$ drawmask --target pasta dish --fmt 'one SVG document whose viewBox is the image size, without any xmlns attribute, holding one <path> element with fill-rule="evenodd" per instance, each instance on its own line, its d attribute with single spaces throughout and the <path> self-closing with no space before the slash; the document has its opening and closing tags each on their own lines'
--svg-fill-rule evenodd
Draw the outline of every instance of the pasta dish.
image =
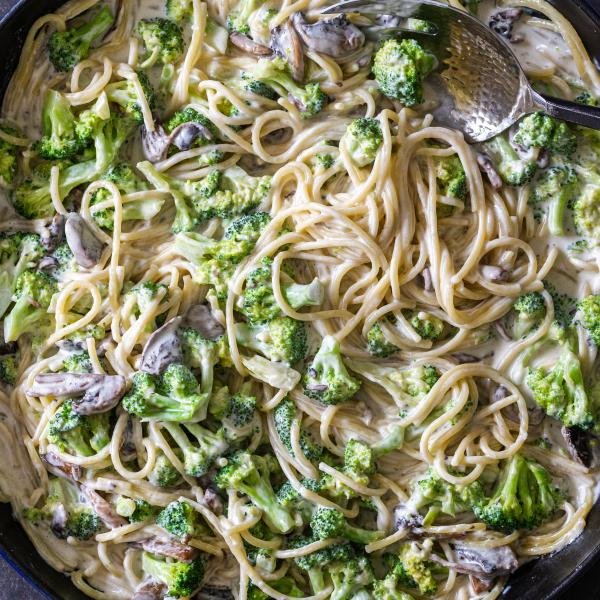
<svg viewBox="0 0 600 600">
<path fill-rule="evenodd" d="M 4 99 L 0 127 L 0 184 L 2 188 L 0 267 L 1 492 L 43 558 L 91 598 L 150 600 L 182 598 L 394 600 L 498 598 L 513 571 L 529 560 L 560 550 L 580 535 L 596 497 L 595 436 L 600 435 L 600 383 L 597 355 L 600 336 L 600 133 L 535 112 L 489 142 L 469 145 L 461 132 L 440 126 L 429 113 L 443 100 L 434 81 L 441 60 L 430 43 L 435 25 L 412 17 L 322 14 L 326 0 L 73 0 L 34 23 Z M 454 8 L 473 12 L 512 45 L 535 89 L 592 106 L 600 101 L 600 75 L 570 22 L 543 0 L 515 0 L 499 5 L 477 0 L 448 0 Z M 375 24 L 392 32 L 373 42 L 364 29 Z"/>
</svg>

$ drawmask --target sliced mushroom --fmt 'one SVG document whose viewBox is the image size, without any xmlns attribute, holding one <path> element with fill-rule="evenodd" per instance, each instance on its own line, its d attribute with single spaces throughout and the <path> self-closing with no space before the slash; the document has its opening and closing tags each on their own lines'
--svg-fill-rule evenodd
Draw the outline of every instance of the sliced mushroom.
<svg viewBox="0 0 600 600">
<path fill-rule="evenodd" d="M 205 586 L 198 592 L 194 598 L 194 600 L 234 600 L 234 597 L 232 593 L 229 588 L 212 586 Z"/>
<path fill-rule="evenodd" d="M 514 43 L 522 41 L 522 36 L 513 36 L 513 30 L 515 22 L 522 16 L 522 9 L 510 7 L 499 11 L 491 15 L 489 22 L 489 27 L 496 33 Z"/>
<path fill-rule="evenodd" d="M 44 247 L 48 251 L 52 251 L 63 241 L 65 234 L 65 227 L 66 219 L 64 215 L 60 214 L 56 214 L 53 218 L 49 226 L 45 228 L 41 236 L 41 241 Z"/>
<path fill-rule="evenodd" d="M 586 467 L 590 467 L 592 463 L 592 452 L 591 452 L 589 436 L 585 431 L 575 427 L 566 427 L 562 426 L 561 432 L 566 443 L 567 448 L 572 458 L 581 464 Z"/>
<path fill-rule="evenodd" d="M 477 162 L 479 167 L 482 172 L 486 174 L 491 185 L 494 189 L 498 190 L 502 188 L 503 182 L 500 176 L 496 170 L 489 156 L 482 153 L 477 153 Z"/>
<path fill-rule="evenodd" d="M 167 591 L 167 586 L 161 582 L 160 582 L 151 579 L 144 582 L 137 587 L 134 593 L 132 600 L 162 600 L 165 598 Z"/>
<path fill-rule="evenodd" d="M 219 515 L 223 514 L 223 504 L 220 497 L 213 488 L 209 487 L 205 489 L 202 501 L 203 504 L 212 511 L 215 515 Z"/>
<path fill-rule="evenodd" d="M 213 136 L 209 129 L 200 123 L 192 122 L 187 122 L 181 124 L 172 131 L 169 139 L 171 144 L 175 146 L 180 150 L 189 150 L 193 145 L 195 141 L 199 138 L 209 141 L 213 141 Z"/>
<path fill-rule="evenodd" d="M 153 163 L 160 162 L 166 158 L 168 149 L 171 143 L 170 137 L 159 123 L 155 123 L 155 130 L 151 132 L 144 127 L 143 126 L 141 131 L 143 152 L 146 159 Z"/>
<path fill-rule="evenodd" d="M 306 21 L 302 13 L 295 13 L 292 17 L 294 26 L 306 46 L 313 51 L 337 58 L 342 57 L 355 51 L 365 44 L 365 35 L 361 30 L 350 22 L 344 13 L 327 19 L 321 20 L 311 24 Z"/>
<path fill-rule="evenodd" d="M 198 331 L 206 339 L 214 340 L 220 337 L 224 334 L 225 330 L 224 326 L 215 318 L 208 304 L 207 303 L 193 305 L 188 311 L 184 320 L 184 325 Z"/>
<path fill-rule="evenodd" d="M 140 370 L 157 375 L 161 373 L 171 364 L 182 361 L 182 354 L 181 343 L 177 334 L 177 331 L 182 322 L 182 317 L 175 317 L 154 332 L 149 338 L 144 348 L 140 364 Z"/>
<path fill-rule="evenodd" d="M 432 292 L 434 289 L 433 282 L 431 274 L 431 270 L 427 267 L 421 273 L 421 278 L 423 283 L 423 287 L 424 291 L 428 292 Z"/>
<path fill-rule="evenodd" d="M 133 543 L 148 552 L 175 559 L 181 561 L 191 561 L 195 559 L 198 554 L 198 550 L 193 547 L 174 540 L 164 540 L 157 537 L 150 537 Z"/>
<path fill-rule="evenodd" d="M 229 38 L 232 44 L 247 53 L 262 57 L 269 56 L 272 54 L 271 48 L 256 42 L 249 37 L 238 32 L 231 32 Z"/>
<path fill-rule="evenodd" d="M 125 462 L 129 462 L 133 460 L 137 457 L 137 450 L 134 442 L 133 435 L 133 423 L 131 419 L 128 419 L 127 424 L 124 430 L 120 448 L 120 453 L 121 459 Z"/>
<path fill-rule="evenodd" d="M 91 268 L 97 265 L 101 258 L 105 245 L 97 236 L 85 220 L 77 213 L 69 213 L 66 220 L 65 227 L 65 234 L 67 243 L 73 254 L 77 263 L 84 268 Z"/>
<path fill-rule="evenodd" d="M 290 19 L 283 24 L 271 30 L 270 48 L 277 55 L 285 59 L 290 66 L 294 80 L 300 82 L 304 80 L 304 55 L 301 38 L 293 25 Z"/>
<path fill-rule="evenodd" d="M 60 456 L 48 450 L 42 457 L 44 461 L 51 468 L 47 469 L 53 474 L 59 477 L 65 477 L 74 481 L 78 481 L 82 475 L 82 471 L 80 466 L 63 460 Z"/>
<path fill-rule="evenodd" d="M 484 278 L 493 283 L 503 283 L 508 281 L 510 277 L 510 272 L 502 268 L 495 265 L 485 265 L 481 267 L 481 273 Z"/>
<path fill-rule="evenodd" d="M 457 352 L 452 354 L 452 357 L 456 359 L 459 364 L 467 364 L 480 362 L 481 358 L 471 354 L 463 352 Z"/>
<path fill-rule="evenodd" d="M 474 575 L 469 575 L 469 580 L 474 592 L 478 594 L 491 590 L 493 586 L 493 579 L 485 579 L 473 576 Z"/>
<path fill-rule="evenodd" d="M 396 530 L 403 529 L 413 529 L 421 527 L 423 524 L 423 517 L 413 509 L 405 504 L 401 503 L 394 508 L 394 524 Z"/>
<path fill-rule="evenodd" d="M 541 149 L 538 155 L 537 161 L 537 165 L 540 169 L 544 169 L 548 166 L 550 158 L 550 155 L 547 149 Z"/>
<path fill-rule="evenodd" d="M 53 509 L 50 527 L 54 535 L 60 539 L 66 539 L 68 536 L 68 531 L 67 527 L 68 521 L 68 514 L 65 506 L 62 504 L 55 505 Z"/>
<path fill-rule="evenodd" d="M 275 130 L 269 133 L 262 138 L 262 141 L 269 144 L 281 144 L 289 142 L 293 136 L 293 129 L 288 127 L 284 127 Z"/>
<path fill-rule="evenodd" d="M 509 574 L 515 571 L 519 566 L 517 557 L 513 550 L 508 546 L 501 546 L 490 548 L 485 548 L 457 542 L 454 546 L 455 555 L 461 565 L 455 570 L 469 574 L 473 574 L 477 577 L 482 575 L 490 577 L 495 577 Z"/>
<path fill-rule="evenodd" d="M 99 414 L 110 410 L 116 406 L 126 391 L 126 379 L 119 375 L 114 375 L 70 373 L 44 373 L 36 376 L 33 386 L 26 391 L 27 395 L 34 396 L 51 396 L 74 399 L 73 408 L 78 414 L 85 415 Z"/>
<path fill-rule="evenodd" d="M 105 500 L 102 496 L 89 486 L 83 484 L 82 488 L 82 492 L 92 507 L 94 511 L 107 527 L 112 529 L 127 525 L 127 520 L 116 513 L 108 501 Z"/>
<path fill-rule="evenodd" d="M 58 260 L 52 256 L 46 256 L 42 258 L 38 264 L 38 270 L 45 272 L 50 272 L 54 270 L 58 267 Z"/>
</svg>

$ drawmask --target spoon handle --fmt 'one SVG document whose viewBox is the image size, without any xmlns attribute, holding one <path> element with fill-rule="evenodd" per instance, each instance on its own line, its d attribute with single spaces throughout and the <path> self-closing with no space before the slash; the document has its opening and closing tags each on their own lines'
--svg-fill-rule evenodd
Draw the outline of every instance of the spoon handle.
<svg viewBox="0 0 600 600">
<path fill-rule="evenodd" d="M 552 116 L 562 120 L 598 130 L 600 130 L 600 107 L 590 106 L 546 95 L 537 94 L 540 107 L 545 112 Z"/>
</svg>

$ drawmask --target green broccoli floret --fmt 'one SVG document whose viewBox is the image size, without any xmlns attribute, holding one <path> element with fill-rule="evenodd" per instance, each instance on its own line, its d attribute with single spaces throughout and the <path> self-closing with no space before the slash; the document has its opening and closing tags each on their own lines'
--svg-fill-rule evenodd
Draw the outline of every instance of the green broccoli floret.
<svg viewBox="0 0 600 600">
<path fill-rule="evenodd" d="M 26 233 L 0 234 L 0 317 L 2 317 L 10 305 L 15 290 L 18 277 L 26 270 L 33 268 L 42 257 L 45 251 L 38 235 Z"/>
<path fill-rule="evenodd" d="M 325 170 L 330 168 L 334 165 L 335 161 L 334 156 L 328 153 L 317 153 L 314 157 L 314 162 L 317 168 L 325 169 Z"/>
<path fill-rule="evenodd" d="M 94 138 L 95 152 L 95 159 L 61 167 L 59 178 L 59 189 L 60 197 L 64 199 L 72 190 L 81 185 L 97 180 L 109 167 L 115 160 L 119 150 L 133 130 L 133 123 L 130 119 L 114 118 L 104 122 L 99 127 Z M 52 202 L 50 192 L 50 164 L 47 163 L 35 169 L 30 179 L 26 180 L 16 188 L 13 199 L 14 208 L 24 217 L 30 219 L 45 218 L 53 216 L 55 211 Z"/>
<path fill-rule="evenodd" d="M 590 338 L 594 343 L 595 345 L 600 347 L 600 295 L 588 295 L 579 301 L 578 306 L 580 317 L 580 321 L 587 331 Z"/>
<path fill-rule="evenodd" d="M 145 48 L 145 53 L 142 57 L 142 64 L 143 68 L 147 68 L 159 62 L 163 64 L 176 63 L 181 56 L 184 50 L 184 44 L 183 33 L 178 24 L 171 20 L 158 17 L 148 19 L 141 19 L 137 24 L 134 31 L 135 36 L 142 42 Z"/>
<path fill-rule="evenodd" d="M 26 270 L 17 277 L 15 284 L 15 303 L 4 319 L 4 342 L 15 342 L 22 334 L 38 332 L 42 328 L 49 327 L 54 318 L 47 312 L 53 296 L 58 290 L 57 282 L 51 277 L 41 271 Z"/>
<path fill-rule="evenodd" d="M 3 139 L 0 139 L 0 185 L 7 187 L 12 185 L 15 179 L 18 167 L 18 157 L 20 153 L 20 148 Z M 22 132 L 13 127 L 0 122 L 0 130 L 12 136 L 18 137 L 22 137 Z"/>
<path fill-rule="evenodd" d="M 87 540 L 94 536 L 100 529 L 103 524 L 90 505 L 83 501 L 77 485 L 64 478 L 49 477 L 48 492 L 44 505 L 40 508 L 32 508 L 24 510 L 24 517 L 33 523 L 46 522 L 56 537 L 63 539 L 73 537 L 79 540 Z"/>
<path fill-rule="evenodd" d="M 193 6 L 191 0 L 166 0 L 166 13 L 169 18 L 177 22 L 180 22 L 191 18 L 193 14 Z"/>
<path fill-rule="evenodd" d="M 244 90 L 262 97 L 272 100 L 276 100 L 279 98 L 279 94 L 271 87 L 263 82 L 253 78 L 248 73 L 243 73 L 241 81 L 241 85 Z"/>
<path fill-rule="evenodd" d="M 328 100 L 327 96 L 321 89 L 318 83 L 309 83 L 303 87 L 294 81 L 287 64 L 283 59 L 277 57 L 273 59 L 261 59 L 246 75 L 249 79 L 259 81 L 275 90 L 281 97 L 288 97 L 299 110 L 302 118 L 312 117 L 324 109 Z"/>
<path fill-rule="evenodd" d="M 181 479 L 181 475 L 164 454 L 160 452 L 157 457 L 153 468 L 148 477 L 148 481 L 153 485 L 159 487 L 171 487 L 177 484 Z"/>
<path fill-rule="evenodd" d="M 406 368 L 399 368 L 382 365 L 371 362 L 350 359 L 346 361 L 349 368 L 366 379 L 383 387 L 393 398 L 398 407 L 406 409 L 416 406 L 429 392 L 439 377 L 439 373 L 435 367 L 419 364 Z"/>
<path fill-rule="evenodd" d="M 554 319 L 559 326 L 564 329 L 568 328 L 572 324 L 577 305 L 576 300 L 567 294 L 559 292 L 550 282 L 544 281 L 545 290 L 549 293 L 552 299 L 554 308 Z"/>
<path fill-rule="evenodd" d="M 94 138 L 97 132 L 102 126 L 104 121 L 110 119 L 110 109 L 105 95 L 101 95 L 91 108 L 86 109 L 80 112 L 75 123 L 75 135 L 82 149 L 86 149 L 93 144 Z"/>
<path fill-rule="evenodd" d="M 576 229 L 579 234 L 585 237 L 590 245 L 595 246 L 600 245 L 600 186 L 586 185 L 581 193 L 575 201 L 573 208 L 573 216 Z"/>
<path fill-rule="evenodd" d="M 369 330 L 367 334 L 367 348 L 370 355 L 380 358 L 386 358 L 394 354 L 399 351 L 399 348 L 387 340 L 380 323 L 375 323 Z"/>
<path fill-rule="evenodd" d="M 352 377 L 347 371 L 341 354 L 339 342 L 332 336 L 326 336 L 323 340 L 320 348 L 303 378 L 304 392 L 308 397 L 327 405 L 335 405 L 351 399 L 360 390 L 360 381 Z"/>
<path fill-rule="evenodd" d="M 465 200 L 468 192 L 468 187 L 466 175 L 460 159 L 457 155 L 447 157 L 441 157 L 436 159 L 436 178 L 439 191 L 441 195 L 461 200 Z"/>
<path fill-rule="evenodd" d="M 166 285 L 150 281 L 144 281 L 133 286 L 126 295 L 127 298 L 133 301 L 132 312 L 138 318 L 142 317 L 159 299 L 164 300 L 168 294 L 168 289 Z M 151 332 L 156 329 L 156 319 L 154 319 L 146 325 L 145 331 Z"/>
<path fill-rule="evenodd" d="M 264 2 L 264 0 L 239 0 L 237 3 L 235 8 L 230 11 L 227 17 L 227 28 L 229 31 L 236 32 L 246 35 L 250 34 L 249 20 L 251 16 Z"/>
<path fill-rule="evenodd" d="M 208 404 L 209 396 L 200 392 L 199 386 L 192 372 L 182 364 L 174 363 L 169 365 L 163 374 L 159 376 L 143 372 L 137 372 L 133 377 L 131 390 L 124 397 L 122 401 L 123 408 L 130 413 L 145 421 L 159 420 L 175 422 L 183 422 L 192 421 Z"/>
<path fill-rule="evenodd" d="M 548 225 L 550 232 L 554 235 L 565 235 L 565 229 L 564 225 L 565 217 L 565 211 L 577 194 L 579 187 L 579 183 L 577 175 L 574 169 L 570 165 L 559 166 L 551 167 L 546 170 L 535 184 L 532 201 L 536 203 L 546 202 L 548 206 Z"/>
<path fill-rule="evenodd" d="M 246 323 L 236 323 L 235 330 L 237 342 L 241 345 L 259 352 L 273 361 L 281 361 L 291 366 L 305 358 L 308 346 L 307 328 L 305 322 L 296 320 L 283 315 L 266 323 L 253 326 Z"/>
<path fill-rule="evenodd" d="M 263 264 L 249 273 L 246 279 L 245 290 L 238 303 L 239 310 L 246 316 L 249 323 L 258 324 L 266 322 L 281 316 L 282 311 L 275 298 L 272 285 L 271 260 L 263 260 Z M 323 286 L 319 280 L 315 278 L 310 284 L 289 283 L 285 282 L 281 284 L 281 289 L 287 303 L 295 310 L 307 306 L 319 306 L 323 301 L 324 291 Z"/>
<path fill-rule="evenodd" d="M 374 57 L 372 71 L 383 94 L 392 99 L 400 101 L 407 106 L 413 106 L 423 102 L 423 81 L 437 65 L 437 60 L 435 56 L 425 50 L 415 39 L 388 39 L 380 46 Z"/>
<path fill-rule="evenodd" d="M 428 561 L 424 552 L 415 542 L 402 544 L 396 556 L 390 556 L 391 568 L 390 572 L 386 578 L 391 585 L 412 588 L 417 588 L 420 594 L 425 595 L 434 595 L 437 591 L 437 584 L 433 572 L 434 564 Z"/>
<path fill-rule="evenodd" d="M 125 79 L 114 83 L 108 84 L 105 89 L 109 101 L 118 105 L 125 114 L 137 123 L 143 123 L 144 119 L 139 97 L 134 84 L 130 79 Z M 156 107 L 156 93 L 146 73 L 142 71 L 137 71 L 137 77 L 141 86 L 144 96 L 151 110 Z"/>
<path fill-rule="evenodd" d="M 100 9 L 93 13 L 90 19 L 78 27 L 69 28 L 64 31 L 53 32 L 48 43 L 49 57 L 56 70 L 67 72 L 72 70 L 75 66 L 89 55 L 90 48 L 95 42 L 100 41 L 113 25 L 114 18 L 108 6 L 103 4 Z"/>
<path fill-rule="evenodd" d="M 203 393 L 210 393 L 213 387 L 214 373 L 214 368 L 218 363 L 220 359 L 227 356 L 227 340 L 222 337 L 213 340 L 205 338 L 196 330 L 191 328 L 181 328 L 179 331 L 179 337 L 181 341 L 184 354 L 184 361 L 186 365 L 193 369 L 201 369 L 201 384 L 200 388 Z"/>
<path fill-rule="evenodd" d="M 118 163 L 110 168 L 101 178 L 106 181 L 114 183 L 122 195 L 130 194 L 148 190 L 147 184 L 139 178 L 130 166 L 125 163 Z M 137 220 L 150 220 L 160 212 L 164 203 L 163 199 L 144 199 L 122 204 L 122 221 Z M 99 210 L 94 210 L 94 205 L 111 200 L 112 196 L 108 189 L 102 188 L 93 193 L 90 203 L 93 218 L 97 225 L 109 230 L 114 229 L 114 209 L 110 207 Z"/>
<path fill-rule="evenodd" d="M 197 123 L 206 129 L 210 133 L 211 137 L 206 137 L 201 135 L 197 136 L 192 147 L 199 147 L 210 143 L 219 137 L 219 133 L 217 127 L 203 114 L 197 110 L 191 107 L 187 107 L 173 114 L 170 119 L 166 122 L 165 127 L 166 132 L 170 134 L 178 127 L 185 123 Z"/>
<path fill-rule="evenodd" d="M 183 454 L 184 469 L 187 474 L 194 477 L 201 477 L 208 472 L 216 460 L 224 454 L 229 446 L 221 429 L 216 434 L 196 424 L 187 423 L 184 428 L 172 423 L 164 423 L 163 425 L 175 442 Z"/>
<path fill-rule="evenodd" d="M 291 455 L 294 456 L 294 451 L 291 439 L 291 431 L 294 421 L 298 419 L 298 413 L 295 403 L 291 398 L 287 397 L 275 408 L 273 414 L 275 427 L 281 441 Z M 313 462 L 319 462 L 324 449 L 313 438 L 306 430 L 300 428 L 299 444 L 303 454 L 309 460 Z"/>
<path fill-rule="evenodd" d="M 165 584 L 168 596 L 178 598 L 191 596 L 200 584 L 204 576 L 205 561 L 203 555 L 191 562 L 167 561 L 162 558 L 145 552 L 142 558 L 142 569 L 146 575 Z"/>
<path fill-rule="evenodd" d="M 559 506 L 560 494 L 553 486 L 549 473 L 540 464 L 516 454 L 506 463 L 493 496 L 487 501 L 474 505 L 473 509 L 476 516 L 492 528 L 508 533 L 522 529 L 531 529 L 537 527 L 553 515 Z"/>
<path fill-rule="evenodd" d="M 221 388 L 218 393 L 212 395 L 208 410 L 211 415 L 217 419 L 225 439 L 232 444 L 238 444 L 243 440 L 254 434 L 256 430 L 257 408 L 257 397 L 251 394 L 251 383 L 244 383 L 238 393 L 229 396 L 227 388 Z"/>
<path fill-rule="evenodd" d="M 20 356 L 18 350 L 14 353 L 1 354 L 0 359 L 0 382 L 11 386 L 15 385 L 18 379 Z"/>
<path fill-rule="evenodd" d="M 366 545 L 384 537 L 384 532 L 358 528 L 348 523 L 342 513 L 335 509 L 320 507 L 315 510 L 310 522 L 311 530 L 318 539 L 324 539 L 340 537 L 354 543 Z"/>
<path fill-rule="evenodd" d="M 569 156 L 575 151 L 577 144 L 577 139 L 575 134 L 567 124 L 541 112 L 537 112 L 524 117 L 519 124 L 518 129 L 513 138 L 513 142 L 522 146 L 526 149 L 532 148 L 537 148 L 544 149 L 552 153 Z"/>
<path fill-rule="evenodd" d="M 158 515 L 156 519 L 156 523 L 172 535 L 185 542 L 191 538 L 207 532 L 207 528 L 200 516 L 189 503 L 182 501 L 174 501 L 167 505 Z"/>
<path fill-rule="evenodd" d="M 537 163 L 532 159 L 528 159 L 520 158 L 516 151 L 507 139 L 505 135 L 500 135 L 483 144 L 483 149 L 489 157 L 494 165 L 498 173 L 506 184 L 513 186 L 519 186 L 524 185 L 532 179 L 537 169 Z"/>
<path fill-rule="evenodd" d="M 543 296 L 538 292 L 530 292 L 519 297 L 513 304 L 513 312 L 510 325 L 512 336 L 515 340 L 520 339 L 537 327 L 545 317 L 546 313 L 546 306 Z"/>
<path fill-rule="evenodd" d="M 48 441 L 58 447 L 61 451 L 73 454 L 77 456 L 92 456 L 100 451 L 110 443 L 110 417 L 108 413 L 85 416 L 80 415 L 74 411 L 72 400 L 66 400 L 53 416 L 48 425 Z"/>
<path fill-rule="evenodd" d="M 446 325 L 444 321 L 425 311 L 412 311 L 407 314 L 407 317 L 411 325 L 419 336 L 425 340 L 437 341 L 442 337 L 446 330 Z"/>
<path fill-rule="evenodd" d="M 65 357 L 63 361 L 63 371 L 70 373 L 93 373 L 93 366 L 89 355 L 87 351 L 82 351 L 78 352 L 72 352 Z"/>
<path fill-rule="evenodd" d="M 215 478 L 215 482 L 218 487 L 224 490 L 232 489 L 249 497 L 253 504 L 263 511 L 263 517 L 269 526 L 274 530 L 285 534 L 294 527 L 295 522 L 291 514 L 280 505 L 274 492 L 270 480 L 270 475 L 274 468 L 272 464 L 273 458 L 252 455 L 247 452 L 238 452 L 228 459 L 228 464 L 220 469 Z"/>
<path fill-rule="evenodd" d="M 136 523 L 146 521 L 153 518 L 156 512 L 156 508 L 143 499 L 121 496 L 116 500 L 115 509 L 118 514 L 128 519 L 129 523 Z"/>
<path fill-rule="evenodd" d="M 300 598 L 304 597 L 305 593 L 299 589 L 294 580 L 289 575 L 276 580 L 268 582 L 270 587 L 281 593 L 291 597 Z M 247 600 L 270 600 L 271 596 L 267 595 L 254 584 L 250 583 L 247 592 Z"/>
<path fill-rule="evenodd" d="M 340 141 L 340 147 L 344 147 L 356 165 L 363 167 L 374 162 L 377 152 L 383 141 L 383 136 L 380 124 L 378 120 L 373 118 L 359 118 L 350 123 Z"/>
</svg>

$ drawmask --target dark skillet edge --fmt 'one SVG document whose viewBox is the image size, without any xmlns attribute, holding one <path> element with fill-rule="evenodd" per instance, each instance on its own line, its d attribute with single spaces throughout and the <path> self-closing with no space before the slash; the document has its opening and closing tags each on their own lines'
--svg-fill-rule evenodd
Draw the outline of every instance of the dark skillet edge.
<svg viewBox="0 0 600 600">
<path fill-rule="evenodd" d="M 579 537 L 564 549 L 554 554 L 526 564 L 511 577 L 501 596 L 502 600 L 549 600 L 556 599 L 593 566 L 600 554 L 600 500 L 591 511 L 585 529 Z M 52 569 L 40 556 L 18 522 L 14 520 L 10 504 L 0 504 L 0 555 L 15 571 L 18 575 L 29 582 L 41 595 L 49 600 L 86 600 L 86 596 L 75 587 L 67 576 Z M 21 47 L 28 29 L 35 19 L 63 4 L 64 0 L 37 0 L 33 3 L 26 0 L 0 0 L 0 52 L 4 60 L 4 67 L 0 73 L 0 96 L 2 96 L 17 62 Z M 595 0 L 550 0 L 570 21 L 577 24 L 577 30 L 600 69 L 600 5 L 594 6 Z M 7 28 L 10 22 L 18 25 Z"/>
</svg>

